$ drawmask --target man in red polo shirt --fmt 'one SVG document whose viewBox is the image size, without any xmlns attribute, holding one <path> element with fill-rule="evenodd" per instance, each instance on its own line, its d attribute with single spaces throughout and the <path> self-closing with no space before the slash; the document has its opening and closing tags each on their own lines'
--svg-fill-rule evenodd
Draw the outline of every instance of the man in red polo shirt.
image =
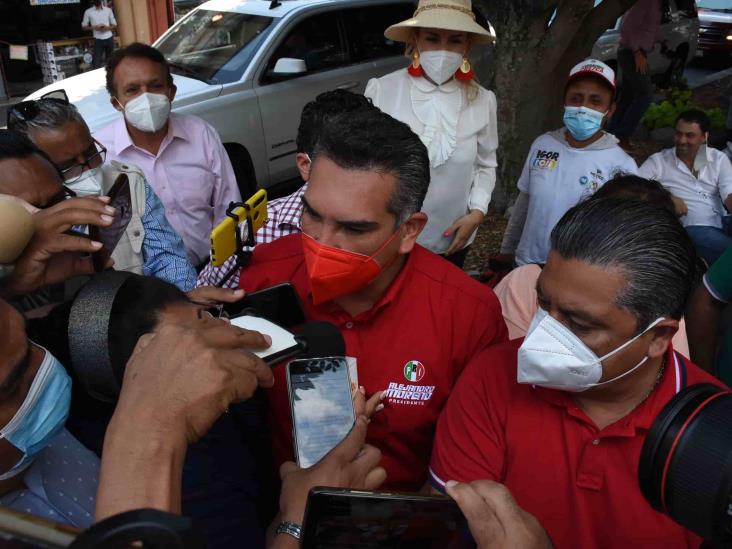
<svg viewBox="0 0 732 549">
<path fill-rule="evenodd" d="M 529 549 L 547 546 L 543 527 L 557 548 L 698 547 L 701 539 L 652 508 L 639 491 L 637 470 L 641 449 L 651 424 L 666 403 L 684 386 L 703 382 L 720 383 L 673 350 L 670 345 L 694 282 L 695 256 L 693 245 L 682 227 L 669 211 L 629 198 L 595 198 L 572 208 L 553 229 L 549 259 L 537 282 L 539 309 L 524 340 L 516 340 L 484 350 L 471 361 L 455 388 L 439 420 L 431 464 L 431 479 L 435 488 L 452 494 L 472 519 L 471 529 L 480 537 L 479 546 L 504 547 L 507 539 Z M 477 492 L 508 489 L 516 503 L 504 492 L 502 497 L 481 498 Z M 506 528 L 485 527 L 508 517 Z M 499 482 L 506 487 L 489 483 L 463 484 L 484 480 Z M 530 543 L 524 536 L 532 532 Z"/>
<path fill-rule="evenodd" d="M 348 354 L 358 359 L 358 379 L 369 397 L 384 390 L 384 409 L 372 418 L 368 440 L 383 452 L 382 465 L 388 473 L 386 485 L 392 489 L 417 490 L 425 483 L 437 418 L 456 380 L 469 360 L 483 347 L 507 340 L 507 332 L 496 296 L 452 264 L 414 243 L 427 220 L 420 211 L 429 183 L 429 164 L 426 148 L 408 126 L 377 110 L 334 117 L 324 124 L 315 146 L 308 188 L 303 197 L 302 235 L 291 235 L 256 249 L 250 264 L 241 278 L 241 287 L 250 292 L 289 280 L 295 287 L 303 303 L 307 320 L 326 320 L 340 327 Z M 292 459 L 291 420 L 284 366 L 274 367 L 276 384 L 268 393 L 276 462 Z"/>
</svg>

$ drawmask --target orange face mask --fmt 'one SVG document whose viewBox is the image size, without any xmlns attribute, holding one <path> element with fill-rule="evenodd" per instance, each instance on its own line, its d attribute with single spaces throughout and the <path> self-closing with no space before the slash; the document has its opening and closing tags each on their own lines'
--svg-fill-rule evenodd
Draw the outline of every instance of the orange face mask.
<svg viewBox="0 0 732 549">
<path fill-rule="evenodd" d="M 370 256 L 331 247 L 320 243 L 305 233 L 301 233 L 305 260 L 314 305 L 317 305 L 357 291 L 362 289 L 372 282 L 381 272 L 391 264 L 393 260 L 383 267 L 375 260 L 375 256 L 385 248 L 397 235 L 398 230 Z"/>
</svg>

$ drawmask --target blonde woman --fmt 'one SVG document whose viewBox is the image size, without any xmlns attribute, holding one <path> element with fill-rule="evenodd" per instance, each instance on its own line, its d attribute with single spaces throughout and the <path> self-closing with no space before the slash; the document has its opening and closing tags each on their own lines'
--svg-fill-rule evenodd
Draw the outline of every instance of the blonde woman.
<svg viewBox="0 0 732 549">
<path fill-rule="evenodd" d="M 417 242 L 462 267 L 470 245 L 486 213 L 495 184 L 496 150 L 498 145 L 495 95 L 477 84 L 467 56 L 472 45 L 491 43 L 495 38 L 492 31 L 477 25 L 469 0 L 420 0 L 413 17 L 388 28 L 384 34 L 388 39 L 407 43 L 407 53 L 412 59 L 410 66 L 369 82 L 365 94 L 381 110 L 406 123 L 418 134 L 428 150 L 431 168 L 431 181 L 423 209 L 430 219 Z"/>
</svg>

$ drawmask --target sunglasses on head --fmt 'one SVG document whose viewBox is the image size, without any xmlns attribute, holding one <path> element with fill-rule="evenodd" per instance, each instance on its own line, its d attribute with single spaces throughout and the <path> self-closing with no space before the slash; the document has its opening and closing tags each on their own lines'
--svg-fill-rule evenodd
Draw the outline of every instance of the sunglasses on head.
<svg viewBox="0 0 732 549">
<path fill-rule="evenodd" d="M 40 112 L 39 105 L 39 101 L 53 101 L 65 105 L 69 104 L 69 100 L 65 90 L 59 89 L 47 93 L 36 100 L 23 101 L 14 105 L 7 113 L 7 127 L 10 128 L 12 121 L 29 122 L 36 118 Z"/>
</svg>

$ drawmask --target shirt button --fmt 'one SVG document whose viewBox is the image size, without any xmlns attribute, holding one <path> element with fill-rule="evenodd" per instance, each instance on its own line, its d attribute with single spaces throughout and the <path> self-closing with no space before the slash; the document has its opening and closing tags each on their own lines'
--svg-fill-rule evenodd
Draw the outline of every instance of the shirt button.
<svg viewBox="0 0 732 549">
<path fill-rule="evenodd" d="M 600 439 L 594 439 L 592 442 L 592 444 L 596 446 L 600 444 Z"/>
<path fill-rule="evenodd" d="M 345 324 L 345 327 L 348 329 L 352 329 L 354 325 L 353 322 L 349 321 Z"/>
<path fill-rule="evenodd" d="M 133 233 L 136 237 L 140 236 L 140 232 L 141 231 L 137 230 Z"/>
</svg>

